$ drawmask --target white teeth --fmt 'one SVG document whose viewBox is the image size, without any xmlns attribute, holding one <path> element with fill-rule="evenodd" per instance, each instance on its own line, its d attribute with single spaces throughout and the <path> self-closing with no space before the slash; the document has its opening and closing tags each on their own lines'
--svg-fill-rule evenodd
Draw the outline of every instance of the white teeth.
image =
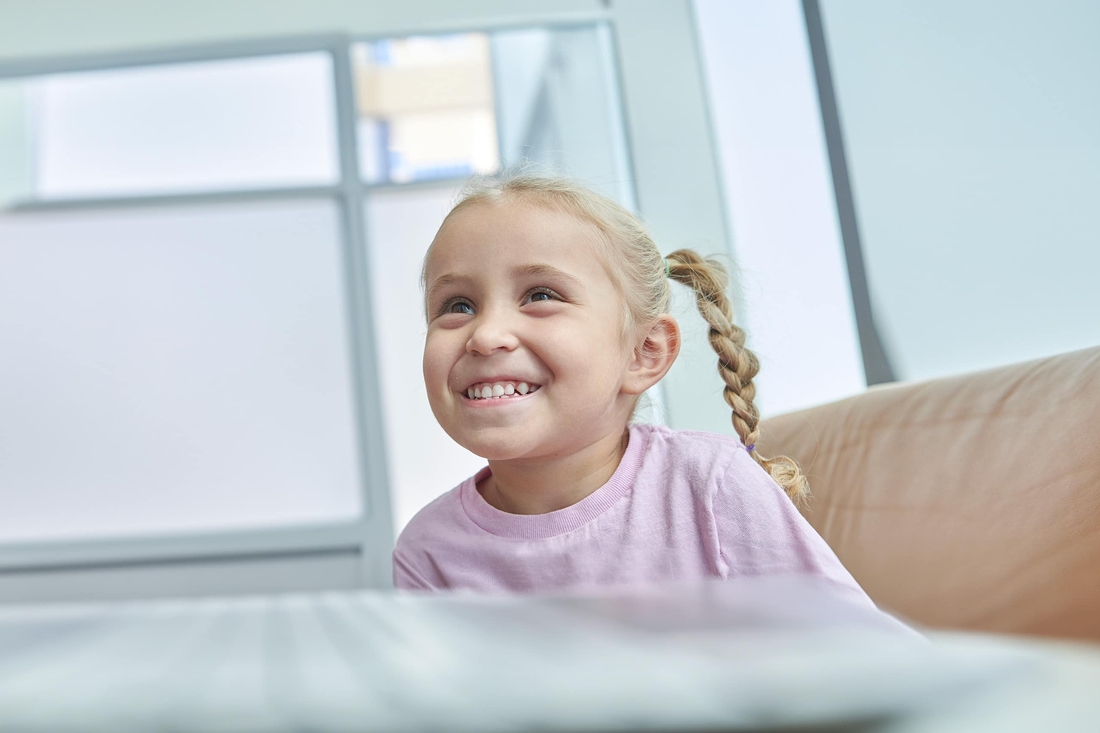
<svg viewBox="0 0 1100 733">
<path fill-rule="evenodd" d="M 538 389 L 538 385 L 531 385 L 525 382 L 514 383 L 509 382 L 484 384 L 468 387 L 466 393 L 469 399 L 477 399 L 500 398 L 528 394 Z"/>
</svg>

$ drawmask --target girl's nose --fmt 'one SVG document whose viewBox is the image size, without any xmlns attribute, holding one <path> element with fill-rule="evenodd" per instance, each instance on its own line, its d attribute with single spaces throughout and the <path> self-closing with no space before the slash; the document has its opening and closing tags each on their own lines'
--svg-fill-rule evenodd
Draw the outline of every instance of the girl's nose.
<svg viewBox="0 0 1100 733">
<path fill-rule="evenodd" d="M 519 341 L 507 318 L 483 314 L 476 321 L 474 330 L 466 345 L 467 353 L 486 356 L 495 352 L 514 350 L 518 345 Z"/>
</svg>

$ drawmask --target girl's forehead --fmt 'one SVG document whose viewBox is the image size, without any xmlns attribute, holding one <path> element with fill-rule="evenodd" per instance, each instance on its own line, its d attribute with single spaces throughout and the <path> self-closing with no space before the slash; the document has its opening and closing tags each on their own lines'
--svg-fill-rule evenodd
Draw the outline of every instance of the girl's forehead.
<svg viewBox="0 0 1100 733">
<path fill-rule="evenodd" d="M 450 216 L 439 234 L 472 234 L 481 238 L 515 237 L 537 241 L 546 241 L 554 239 L 556 234 L 566 231 L 573 233 L 582 230 L 596 229 L 589 222 L 551 206 L 534 201 L 480 201 L 465 205 Z"/>
<path fill-rule="evenodd" d="M 430 277 L 439 267 L 451 267 L 483 258 L 525 259 L 529 258 L 565 260 L 580 263 L 602 264 L 601 232 L 592 223 L 548 206 L 522 202 L 509 202 L 480 201 L 464 206 L 450 215 L 437 234 L 426 259 L 425 275 Z"/>
</svg>

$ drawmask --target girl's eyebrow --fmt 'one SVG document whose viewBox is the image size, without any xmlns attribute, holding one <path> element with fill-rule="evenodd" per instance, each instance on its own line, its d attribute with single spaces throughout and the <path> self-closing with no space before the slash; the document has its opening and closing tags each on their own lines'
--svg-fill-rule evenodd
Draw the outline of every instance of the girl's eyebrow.
<svg viewBox="0 0 1100 733">
<path fill-rule="evenodd" d="M 531 264 L 521 266 L 514 268 L 512 272 L 513 276 L 518 277 L 551 278 L 561 281 L 572 287 L 580 289 L 583 285 L 582 281 L 576 277 L 548 264 Z"/>
<path fill-rule="evenodd" d="M 470 282 L 470 277 L 452 273 L 448 273 L 435 279 L 427 289 L 425 293 L 425 301 L 430 302 L 433 295 L 436 291 L 456 283 Z"/>
</svg>

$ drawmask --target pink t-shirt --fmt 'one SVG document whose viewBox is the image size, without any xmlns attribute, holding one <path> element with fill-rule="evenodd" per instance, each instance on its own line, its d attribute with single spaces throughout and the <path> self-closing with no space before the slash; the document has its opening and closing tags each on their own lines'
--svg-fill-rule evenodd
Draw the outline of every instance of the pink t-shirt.
<svg viewBox="0 0 1100 733">
<path fill-rule="evenodd" d="M 674 431 L 657 425 L 634 425 L 621 463 L 607 483 L 575 505 L 541 515 L 515 515 L 491 507 L 476 489 L 476 483 L 488 474 L 488 467 L 423 508 L 400 534 L 393 556 L 395 586 L 400 589 L 457 589 L 522 592 L 590 590 L 610 586 L 772 574 L 802 574 L 824 577 L 867 598 L 825 542 L 802 517 L 787 496 L 734 438 L 709 433 Z"/>
</svg>

